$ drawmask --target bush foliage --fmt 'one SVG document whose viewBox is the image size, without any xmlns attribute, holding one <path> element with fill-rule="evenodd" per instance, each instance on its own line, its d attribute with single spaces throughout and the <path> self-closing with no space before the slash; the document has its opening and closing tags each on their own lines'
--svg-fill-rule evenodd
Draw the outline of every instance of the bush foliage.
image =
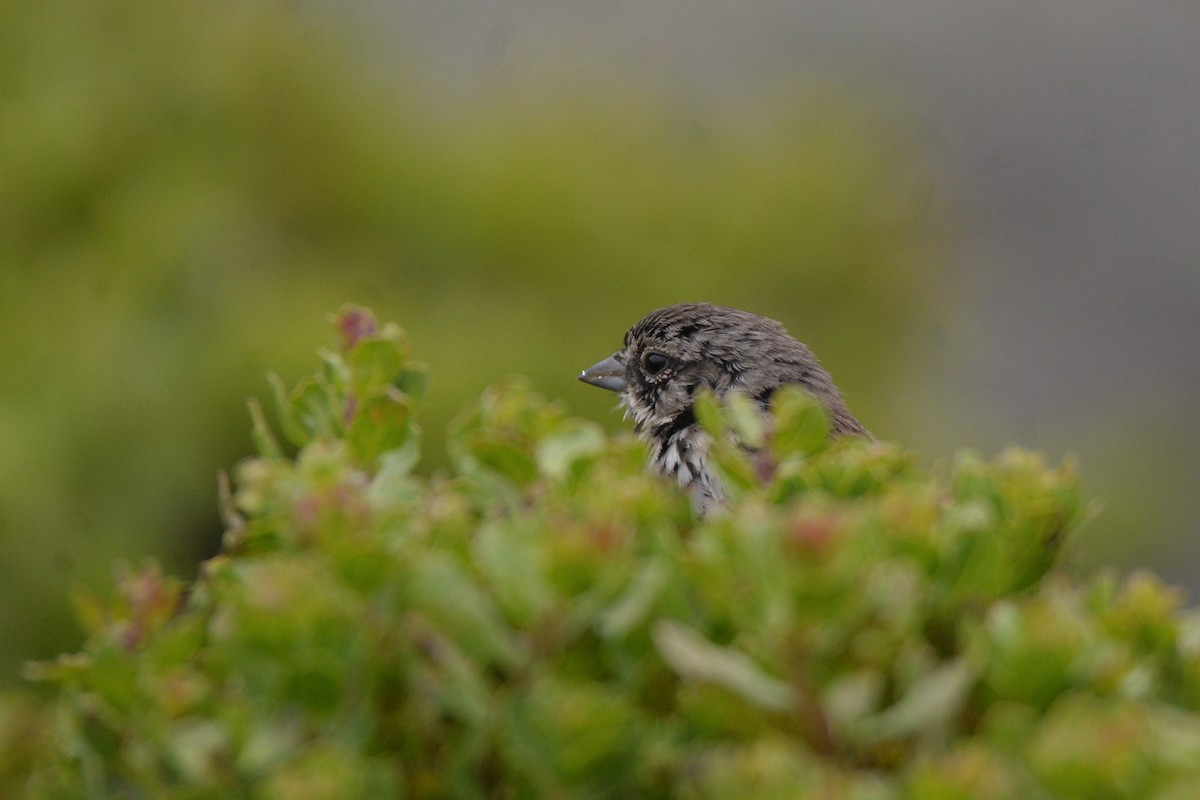
<svg viewBox="0 0 1200 800">
<path fill-rule="evenodd" d="M 277 385 L 279 440 L 252 403 L 258 457 L 242 462 L 223 494 L 226 546 L 190 586 L 149 566 L 122 573 L 114 598 L 78 603 L 90 635 L 83 651 L 31 669 L 56 688 L 51 738 L 25 788 L 34 797 L 759 798 L 1187 798 L 1200 794 L 1200 625 L 1180 610 L 1180 596 L 1147 574 L 1078 582 L 1054 568 L 1065 539 L 1082 515 L 1073 470 L 1013 449 L 988 462 L 967 452 L 933 475 L 892 443 L 828 440 L 822 410 L 799 392 L 779 392 L 767 425 L 735 401 L 723 407 L 709 399 L 700 410 L 731 497 L 728 507 L 697 521 L 684 494 L 646 471 L 644 449 L 630 434 L 609 438 L 596 423 L 570 417 L 517 380 L 490 389 L 450 427 L 451 472 L 428 479 L 413 472 L 420 448 L 413 413 L 425 381 L 398 328 L 349 308 L 336 317 L 343 341 L 317 374 L 291 389 Z M 727 443 L 734 438 L 759 446 L 750 454 Z"/>
</svg>

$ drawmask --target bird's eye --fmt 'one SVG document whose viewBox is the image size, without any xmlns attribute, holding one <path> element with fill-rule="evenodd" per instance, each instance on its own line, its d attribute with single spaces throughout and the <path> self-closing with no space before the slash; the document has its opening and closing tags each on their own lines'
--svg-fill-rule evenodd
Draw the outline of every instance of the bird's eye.
<svg viewBox="0 0 1200 800">
<path fill-rule="evenodd" d="M 650 375 L 656 374 L 663 370 L 669 363 L 669 359 L 660 353 L 650 352 L 643 357 L 643 366 L 646 373 Z"/>
</svg>

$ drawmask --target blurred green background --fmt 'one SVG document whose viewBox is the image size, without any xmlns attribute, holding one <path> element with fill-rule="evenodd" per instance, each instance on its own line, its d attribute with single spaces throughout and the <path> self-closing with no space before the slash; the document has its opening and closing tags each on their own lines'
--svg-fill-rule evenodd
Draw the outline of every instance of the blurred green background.
<svg viewBox="0 0 1200 800">
<path fill-rule="evenodd" d="M 356 30 L 312 9 L 262 2 L 151 0 L 0 0 L 0 642 L 0 683 L 16 681 L 23 660 L 50 656 L 78 642 L 67 599 L 72 586 L 105 584 L 114 559 L 158 558 L 184 576 L 217 547 L 216 473 L 250 452 L 245 397 L 267 395 L 266 372 L 292 379 L 312 369 L 315 348 L 331 341 L 326 314 L 346 302 L 359 302 L 405 326 L 432 379 L 422 421 L 428 445 L 424 469 L 440 468 L 442 431 L 452 415 L 497 377 L 520 372 L 577 413 L 620 427 L 612 397 L 575 382 L 577 371 L 617 348 L 625 329 L 650 309 L 672 302 L 709 299 L 778 318 L 823 357 L 859 415 L 878 435 L 925 447 L 952 446 L 933 433 L 950 416 L 973 421 L 971 408 L 939 408 L 925 345 L 960 314 L 956 245 L 962 226 L 953 192 L 923 145 L 921 117 L 885 94 L 802 77 L 713 104 L 639 71 L 581 71 L 533 82 L 498 80 L 484 92 L 445 103 L 402 70 L 361 54 Z M 1160 488 L 1132 487 L 1138 509 L 1155 507 Z M 1092 526 L 1098 542 L 1124 517 Z M 1146 511 L 1138 523 L 1151 528 L 1162 515 Z M 1120 458 L 1104 466 L 1119 476 Z"/>
</svg>

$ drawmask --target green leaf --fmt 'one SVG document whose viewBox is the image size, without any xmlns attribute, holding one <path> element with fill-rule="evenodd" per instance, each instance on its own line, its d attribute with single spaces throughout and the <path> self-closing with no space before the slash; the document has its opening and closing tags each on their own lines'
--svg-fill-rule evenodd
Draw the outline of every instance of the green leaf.
<svg viewBox="0 0 1200 800">
<path fill-rule="evenodd" d="M 367 491 L 367 498 L 373 509 L 381 513 L 385 513 L 409 507 L 421 497 L 422 481 L 411 473 L 419 460 L 420 454 L 417 437 L 413 436 L 402 445 L 383 452 L 379 458 L 379 466 Z"/>
<path fill-rule="evenodd" d="M 424 366 L 410 362 L 394 378 L 393 385 L 408 396 L 414 404 L 419 404 L 424 398 L 428 383 L 428 377 Z"/>
<path fill-rule="evenodd" d="M 279 444 L 266 421 L 261 404 L 256 398 L 248 398 L 247 403 L 252 422 L 252 436 L 256 449 L 261 456 L 268 458 L 278 458 L 283 455 Z"/>
<path fill-rule="evenodd" d="M 492 523 L 479 530 L 472 543 L 474 562 L 488 581 L 497 601 L 513 624 L 520 627 L 530 626 L 553 608 L 555 598 L 554 593 L 544 575 L 541 562 L 545 557 L 543 549 L 539 547 L 535 532 L 527 523 L 523 525 L 515 522 L 507 525 Z"/>
<path fill-rule="evenodd" d="M 470 451 L 480 464 L 489 469 L 504 476 L 520 486 L 527 485 L 536 479 L 538 472 L 538 467 L 533 455 L 507 436 L 500 434 L 480 432 L 471 443 Z"/>
<path fill-rule="evenodd" d="M 605 439 L 602 429 L 594 423 L 572 420 L 564 424 L 562 428 L 538 443 L 535 456 L 539 472 L 554 480 L 562 480 L 566 478 L 572 466 L 578 461 L 599 455 L 604 449 Z"/>
<path fill-rule="evenodd" d="M 274 373 L 269 373 L 267 377 L 271 387 L 281 428 L 286 438 L 295 446 L 301 447 L 307 443 L 311 438 L 310 434 L 298 420 L 291 398 L 291 394 L 280 376 Z"/>
<path fill-rule="evenodd" d="M 414 603 L 434 624 L 447 633 L 470 654 L 506 668 L 514 667 L 521 658 L 519 646 L 490 596 L 445 554 L 431 553 L 413 567 L 409 591 Z"/>
<path fill-rule="evenodd" d="M 411 401 L 407 396 L 390 386 L 375 390 L 359 397 L 345 434 L 357 458 L 364 463 L 371 464 L 383 454 L 403 446 L 414 434 Z"/>
<path fill-rule="evenodd" d="M 339 436 L 344 429 L 345 417 L 345 409 L 327 381 L 323 379 L 309 378 L 300 382 L 291 392 L 289 398 L 292 417 L 309 438 L 333 438 Z"/>
<path fill-rule="evenodd" d="M 742 446 L 754 450 L 761 448 L 764 442 L 766 426 L 762 411 L 755 402 L 741 392 L 731 391 L 724 398 L 726 412 L 725 417 L 731 430 Z"/>
<path fill-rule="evenodd" d="M 657 558 L 647 562 L 634 578 L 617 602 L 603 613 L 599 621 L 599 633 L 606 638 L 623 636 L 647 618 L 668 582 L 670 571 L 663 559 Z"/>
<path fill-rule="evenodd" d="M 358 396 L 376 391 L 384 387 L 392 386 L 395 379 L 401 373 L 406 355 L 397 343 L 387 339 L 372 337 L 361 340 L 346 354 L 345 359 L 350 371 L 349 390 L 353 395 Z"/>
<path fill-rule="evenodd" d="M 183 720 L 173 726 L 166 744 L 173 761 L 184 780 L 198 785 L 213 784 L 215 777 L 215 772 L 223 761 L 228 760 L 232 750 L 229 731 L 216 720 L 193 719 Z"/>
<path fill-rule="evenodd" d="M 828 445 L 830 426 L 828 414 L 818 401 L 799 386 L 787 385 L 780 388 L 772 394 L 770 405 L 774 426 L 771 436 L 771 448 L 776 458 L 781 459 L 793 455 L 810 455 L 823 449 Z"/>
<path fill-rule="evenodd" d="M 703 388 L 696 393 L 693 405 L 693 410 L 697 421 L 703 430 L 716 440 L 722 439 L 727 433 L 720 402 L 709 388 Z"/>
<path fill-rule="evenodd" d="M 686 679 L 716 684 L 760 707 L 777 711 L 791 711 L 797 708 L 797 699 L 792 689 L 785 683 L 770 676 L 742 652 L 713 644 L 691 628 L 670 620 L 661 620 L 653 626 L 652 636 L 658 651 L 675 672 Z"/>
<path fill-rule="evenodd" d="M 864 741 L 875 742 L 901 737 L 938 728 L 951 722 L 961 713 L 968 694 L 977 677 L 976 671 L 964 657 L 944 664 L 923 677 L 910 687 L 896 704 L 869 720 L 864 720 L 861 727 Z"/>
</svg>

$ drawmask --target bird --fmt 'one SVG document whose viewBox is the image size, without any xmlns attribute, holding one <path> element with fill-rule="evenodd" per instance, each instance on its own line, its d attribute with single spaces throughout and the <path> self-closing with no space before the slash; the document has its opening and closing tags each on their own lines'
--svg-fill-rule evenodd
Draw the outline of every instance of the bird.
<svg viewBox="0 0 1200 800">
<path fill-rule="evenodd" d="M 781 322 L 743 310 L 706 303 L 681 303 L 654 310 L 626 331 L 623 348 L 578 374 L 582 382 L 618 393 L 627 418 L 632 416 L 637 434 L 649 445 L 651 466 L 690 492 L 694 508 L 702 516 L 724 501 L 724 489 L 708 462 L 709 438 L 697 423 L 693 404 L 698 391 L 707 387 L 718 399 L 735 389 L 754 401 L 765 415 L 771 396 L 780 386 L 794 384 L 803 387 L 824 406 L 831 420 L 831 435 L 872 437 L 847 406 L 832 379 L 808 347 L 791 336 Z"/>
</svg>

